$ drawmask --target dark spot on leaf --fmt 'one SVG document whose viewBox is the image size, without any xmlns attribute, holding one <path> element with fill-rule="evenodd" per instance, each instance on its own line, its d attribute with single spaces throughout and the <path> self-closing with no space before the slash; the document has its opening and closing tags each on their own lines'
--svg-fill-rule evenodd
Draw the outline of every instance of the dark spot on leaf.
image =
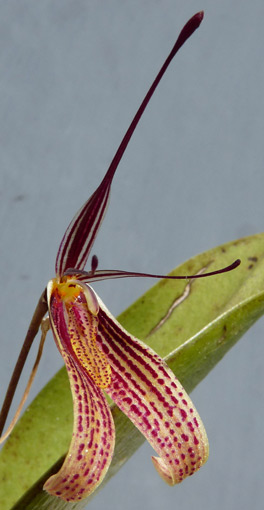
<svg viewBox="0 0 264 510">
<path fill-rule="evenodd" d="M 258 261 L 258 257 L 254 256 L 250 257 L 248 257 L 248 260 L 253 262 L 257 262 Z"/>
<path fill-rule="evenodd" d="M 224 324 L 222 330 L 223 331 L 221 337 L 219 337 L 218 342 L 218 344 L 220 344 L 225 341 L 227 334 L 227 328 L 226 324 Z"/>
</svg>

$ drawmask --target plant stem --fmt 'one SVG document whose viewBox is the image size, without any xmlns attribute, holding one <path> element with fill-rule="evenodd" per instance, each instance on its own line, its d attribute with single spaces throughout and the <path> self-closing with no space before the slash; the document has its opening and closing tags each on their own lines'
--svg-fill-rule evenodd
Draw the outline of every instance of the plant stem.
<svg viewBox="0 0 264 510">
<path fill-rule="evenodd" d="M 22 371 L 34 339 L 37 334 L 42 320 L 48 310 L 46 296 L 46 288 L 42 294 L 39 300 L 34 313 L 25 338 L 23 345 L 17 360 L 6 394 L 0 414 L 0 434 L 1 436 L 9 411 L 20 377 Z"/>
</svg>

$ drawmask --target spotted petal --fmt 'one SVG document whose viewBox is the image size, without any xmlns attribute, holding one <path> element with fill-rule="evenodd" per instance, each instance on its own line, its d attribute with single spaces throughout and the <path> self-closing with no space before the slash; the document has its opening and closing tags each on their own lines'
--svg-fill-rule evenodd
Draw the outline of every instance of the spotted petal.
<svg viewBox="0 0 264 510">
<path fill-rule="evenodd" d="M 151 349 L 123 329 L 98 298 L 100 309 L 98 314 L 99 324 L 99 337 L 103 350 L 106 354 L 112 370 L 111 383 L 106 389 L 107 393 L 147 439 L 159 456 L 152 458 L 155 467 L 162 478 L 171 485 L 181 482 L 186 477 L 191 475 L 205 463 L 208 457 L 208 443 L 206 433 L 201 420 L 192 402 L 182 386 L 173 373 L 159 356 Z"/>
<path fill-rule="evenodd" d="M 73 399 L 74 409 L 74 425 L 72 441 L 64 463 L 59 472 L 48 479 L 44 487 L 49 493 L 69 501 L 74 501 L 82 499 L 92 493 L 101 482 L 105 475 L 112 459 L 115 438 L 114 425 L 112 415 L 102 390 L 99 386 L 99 382 L 104 378 L 109 378 L 109 372 L 106 368 L 105 357 L 102 352 L 101 360 L 103 368 L 101 373 L 95 375 L 95 381 L 90 377 L 86 366 L 85 335 L 78 341 L 83 351 L 73 350 L 72 341 L 76 334 L 78 327 L 82 322 L 79 315 L 76 320 L 73 316 L 69 315 L 69 305 L 63 293 L 59 291 L 55 280 L 48 284 L 48 299 L 51 324 L 56 343 L 63 357 L 69 377 Z M 90 314 L 91 321 L 90 325 L 91 339 L 93 336 L 94 325 L 92 318 L 94 314 Z M 84 364 L 80 363 L 79 356 L 84 360 Z"/>
</svg>

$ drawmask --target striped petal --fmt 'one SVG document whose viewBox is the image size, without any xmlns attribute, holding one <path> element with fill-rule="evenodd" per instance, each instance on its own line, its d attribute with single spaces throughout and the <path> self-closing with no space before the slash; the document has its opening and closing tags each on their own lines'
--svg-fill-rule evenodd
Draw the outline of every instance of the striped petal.
<svg viewBox="0 0 264 510">
<path fill-rule="evenodd" d="M 109 177 L 107 174 L 98 188 L 77 213 L 69 225 L 62 239 L 57 255 L 55 266 L 56 275 L 63 275 L 68 268 L 74 267 L 79 269 L 83 269 L 85 265 L 100 226 L 104 217 L 109 199 L 110 188 L 113 176 Z"/>
<path fill-rule="evenodd" d="M 82 499 L 92 493 L 101 482 L 105 475 L 112 459 L 115 437 L 113 418 L 105 397 L 101 388 L 109 384 L 111 375 L 105 355 L 95 346 L 96 316 L 97 311 L 95 297 L 92 290 L 88 289 L 85 296 L 83 287 L 70 281 L 60 285 L 57 280 L 53 280 L 47 285 L 50 320 L 55 340 L 60 352 L 64 359 L 70 382 L 73 400 L 74 412 L 74 422 L 73 435 L 69 451 L 62 467 L 59 472 L 48 479 L 44 487 L 46 491 L 67 501 L 76 501 Z M 90 303 L 91 312 L 88 308 L 87 303 Z M 86 302 L 86 317 L 84 313 Z M 93 345 L 87 345 L 87 340 Z"/>
<path fill-rule="evenodd" d="M 135 115 L 120 144 L 106 174 L 98 188 L 77 213 L 69 225 L 60 244 L 55 264 L 56 276 L 62 276 L 68 268 L 73 268 L 82 270 L 86 263 L 91 249 L 104 216 L 109 199 L 110 189 L 115 172 L 130 140 L 139 121 L 160 81 L 177 52 L 185 42 L 199 26 L 203 18 L 203 12 L 199 12 L 190 19 L 183 28 L 170 53 L 161 68 Z"/>
<path fill-rule="evenodd" d="M 208 443 L 206 433 L 201 420 L 192 402 L 182 386 L 173 373 L 159 356 L 143 343 L 126 332 L 109 312 L 98 298 L 100 306 L 98 317 L 99 321 L 98 332 L 103 351 L 107 356 L 112 371 L 111 383 L 106 389 L 107 393 L 143 434 L 160 457 L 152 457 L 153 463 L 161 477 L 171 485 L 181 482 L 186 477 L 191 475 L 205 463 L 208 457 Z"/>
</svg>

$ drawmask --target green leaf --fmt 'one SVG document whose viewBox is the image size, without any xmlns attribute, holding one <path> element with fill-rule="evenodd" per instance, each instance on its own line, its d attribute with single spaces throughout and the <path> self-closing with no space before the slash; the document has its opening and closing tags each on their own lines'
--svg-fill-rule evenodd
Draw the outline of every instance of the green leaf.
<svg viewBox="0 0 264 510">
<path fill-rule="evenodd" d="M 172 274 L 195 274 L 200 270 L 211 271 L 229 264 L 237 258 L 241 258 L 242 262 L 241 266 L 232 272 L 201 280 L 181 281 L 162 280 L 144 295 L 118 318 L 127 330 L 142 339 L 167 360 L 168 363 L 187 390 L 191 391 L 208 373 L 223 356 L 264 312 L 264 234 L 260 234 L 224 245 L 194 257 L 176 269 Z M 3 448 L 0 457 L 0 500 L 2 504 L 2 510 L 17 510 L 58 509 L 75 508 L 79 510 L 87 505 L 87 500 L 73 505 L 52 497 L 42 491 L 43 483 L 51 473 L 57 471 L 69 446 L 72 426 L 72 405 L 66 373 L 63 368 L 40 393 L 26 411 Z M 117 431 L 117 438 L 115 455 L 106 479 L 110 478 L 142 443 L 144 439 L 117 407 L 113 405 L 112 409 Z"/>
</svg>

